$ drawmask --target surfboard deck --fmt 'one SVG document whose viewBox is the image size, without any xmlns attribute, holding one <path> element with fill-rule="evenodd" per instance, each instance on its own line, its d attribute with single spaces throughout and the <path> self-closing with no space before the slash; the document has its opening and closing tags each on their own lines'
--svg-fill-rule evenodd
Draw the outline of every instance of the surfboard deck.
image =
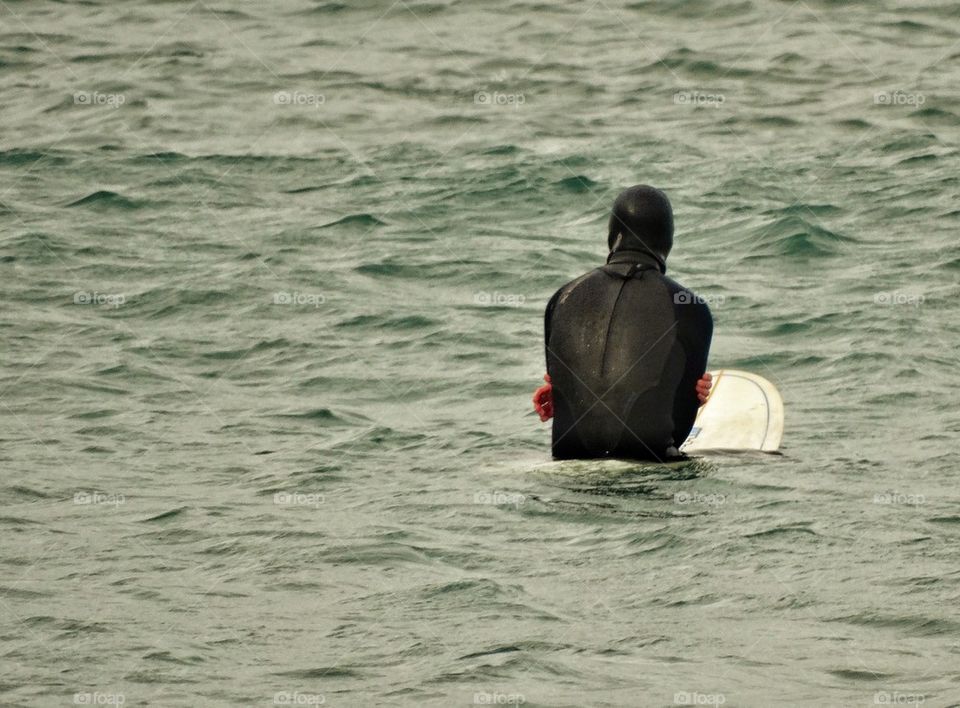
<svg viewBox="0 0 960 708">
<path fill-rule="evenodd" d="M 680 447 L 680 451 L 686 454 L 699 453 L 706 450 L 760 451 L 771 452 L 778 450 L 782 440 L 784 425 L 784 409 L 782 399 L 777 389 L 771 382 L 756 374 L 733 369 L 712 370 L 713 386 L 707 402 L 699 409 L 694 425 L 688 438 Z"/>
</svg>

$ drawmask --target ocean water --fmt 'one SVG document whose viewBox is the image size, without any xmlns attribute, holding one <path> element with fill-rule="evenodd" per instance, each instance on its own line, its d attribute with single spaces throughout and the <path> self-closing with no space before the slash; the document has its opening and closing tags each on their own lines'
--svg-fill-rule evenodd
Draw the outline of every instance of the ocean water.
<svg viewBox="0 0 960 708">
<path fill-rule="evenodd" d="M 960 533 L 957 396 L 960 196 L 960 7 L 952 2 L 623 1 L 174 2 L 4 2 L 0 3 L 0 529 L 0 705 L 324 706 L 835 706 L 960 704 Z M 748 369 L 775 381 L 786 401 L 787 423 L 782 456 L 716 455 L 671 468 L 623 462 L 550 462 L 549 429 L 532 414 L 529 398 L 543 376 L 542 309 L 561 284 L 603 262 L 608 208 L 621 188 L 644 181 L 670 194 L 678 227 L 669 273 L 708 299 L 717 324 L 710 366 Z"/>
</svg>

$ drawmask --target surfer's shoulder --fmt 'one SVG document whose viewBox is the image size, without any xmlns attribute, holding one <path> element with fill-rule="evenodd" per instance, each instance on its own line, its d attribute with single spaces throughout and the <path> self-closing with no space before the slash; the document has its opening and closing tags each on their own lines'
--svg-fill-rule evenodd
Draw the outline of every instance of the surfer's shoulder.
<svg viewBox="0 0 960 708">
<path fill-rule="evenodd" d="M 601 268 L 596 268 L 572 280 L 560 287 L 551 299 L 554 302 L 561 303 L 580 286 L 585 283 L 588 279 L 595 277 L 603 272 Z"/>
</svg>

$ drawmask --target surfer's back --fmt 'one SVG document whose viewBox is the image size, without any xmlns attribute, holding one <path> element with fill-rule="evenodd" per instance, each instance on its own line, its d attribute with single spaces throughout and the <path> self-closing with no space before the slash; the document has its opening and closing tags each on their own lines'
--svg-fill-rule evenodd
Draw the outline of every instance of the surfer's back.
<svg viewBox="0 0 960 708">
<path fill-rule="evenodd" d="M 672 455 L 691 429 L 698 405 L 695 384 L 705 369 L 713 323 L 708 307 L 692 292 L 661 273 L 653 259 L 642 253 L 625 253 L 611 258 L 611 262 L 563 286 L 551 299 L 546 312 L 547 365 L 554 389 L 553 455 L 558 458 L 583 458 L 609 456 L 659 460 Z"/>
</svg>

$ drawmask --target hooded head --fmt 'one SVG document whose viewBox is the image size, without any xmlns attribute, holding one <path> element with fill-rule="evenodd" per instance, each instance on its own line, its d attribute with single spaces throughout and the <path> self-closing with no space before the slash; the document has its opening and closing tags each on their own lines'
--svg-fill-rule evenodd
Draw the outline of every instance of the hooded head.
<svg viewBox="0 0 960 708">
<path fill-rule="evenodd" d="M 609 222 L 608 245 L 612 253 L 630 250 L 649 253 L 657 259 L 662 271 L 673 244 L 673 224 L 672 207 L 665 193 L 658 189 L 647 185 L 637 185 L 624 190 L 615 200 Z"/>
</svg>

